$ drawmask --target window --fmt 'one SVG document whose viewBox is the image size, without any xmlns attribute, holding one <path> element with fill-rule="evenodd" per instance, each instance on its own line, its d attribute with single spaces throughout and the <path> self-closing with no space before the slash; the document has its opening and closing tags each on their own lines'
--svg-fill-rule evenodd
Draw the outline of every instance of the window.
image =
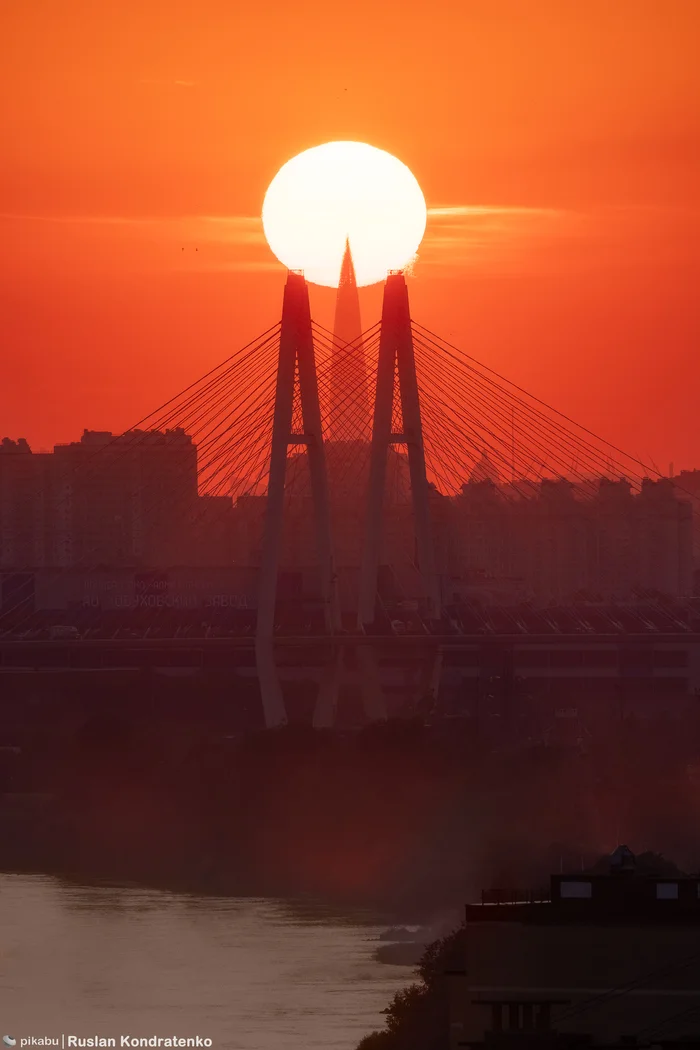
<svg viewBox="0 0 700 1050">
<path fill-rule="evenodd" d="M 657 883 L 656 888 L 656 895 L 658 900 L 665 900 L 678 899 L 679 893 L 678 883 Z"/>
<path fill-rule="evenodd" d="M 585 881 L 562 881 L 560 884 L 560 898 L 592 898 L 592 886 L 591 882 Z"/>
</svg>

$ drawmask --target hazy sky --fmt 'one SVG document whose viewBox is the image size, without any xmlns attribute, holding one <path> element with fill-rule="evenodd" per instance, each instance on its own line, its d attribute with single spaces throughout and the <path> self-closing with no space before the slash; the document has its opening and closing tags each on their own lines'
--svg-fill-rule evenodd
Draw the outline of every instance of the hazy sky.
<svg viewBox="0 0 700 1050">
<path fill-rule="evenodd" d="M 1 432 L 41 447 L 78 437 L 84 427 L 123 429 L 277 319 L 285 274 L 263 242 L 259 214 L 266 187 L 281 164 L 305 148 L 333 139 L 361 139 L 394 153 L 411 167 L 423 189 L 432 214 L 410 289 L 415 318 L 634 454 L 654 458 L 660 468 L 700 465 L 700 432 L 696 412 L 700 334 L 700 74 L 697 69 L 700 5 L 694 0 L 475 0 L 238 3 L 222 0 L 22 0 L 3 11 L 0 200 L 1 223 L 0 310 L 4 364 L 0 395 Z M 328 325 L 333 293 L 318 290 L 312 294 L 313 312 Z M 377 320 L 380 290 L 363 292 L 364 324 Z"/>
</svg>

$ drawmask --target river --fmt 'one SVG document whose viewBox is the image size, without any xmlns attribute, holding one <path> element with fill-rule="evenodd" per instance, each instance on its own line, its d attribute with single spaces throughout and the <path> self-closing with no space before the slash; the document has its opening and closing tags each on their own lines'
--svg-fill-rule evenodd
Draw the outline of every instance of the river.
<svg viewBox="0 0 700 1050">
<path fill-rule="evenodd" d="M 212 1040 L 213 1047 L 252 1050 L 352 1050 L 364 1035 L 383 1024 L 382 1012 L 395 990 L 410 982 L 410 970 L 376 963 L 372 956 L 381 927 L 339 917 L 317 907 L 273 900 L 201 897 L 134 888 L 90 887 L 67 884 L 47 877 L 0 874 L 0 1034 L 14 1037 L 20 1050 L 22 1038 L 60 1038 L 67 1035 L 114 1037 L 119 1048 L 121 1036 L 199 1036 Z"/>
</svg>

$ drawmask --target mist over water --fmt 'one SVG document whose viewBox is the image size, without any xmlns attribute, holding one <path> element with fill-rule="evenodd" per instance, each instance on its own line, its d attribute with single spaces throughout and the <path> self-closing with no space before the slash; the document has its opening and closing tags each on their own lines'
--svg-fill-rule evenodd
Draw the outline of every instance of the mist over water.
<svg viewBox="0 0 700 1050">
<path fill-rule="evenodd" d="M 0 1011 L 2 1030 L 15 1037 L 98 1036 L 136 1036 L 201 1036 L 231 1050 L 352 1050 L 364 1035 L 383 1024 L 382 1012 L 395 990 L 410 982 L 407 969 L 378 963 L 372 959 L 380 926 L 342 918 L 311 905 L 297 907 L 277 900 L 203 897 L 129 888 L 72 886 L 47 877 L 4 875 L 0 877 L 0 927 L 3 933 L 0 960 Z"/>
</svg>

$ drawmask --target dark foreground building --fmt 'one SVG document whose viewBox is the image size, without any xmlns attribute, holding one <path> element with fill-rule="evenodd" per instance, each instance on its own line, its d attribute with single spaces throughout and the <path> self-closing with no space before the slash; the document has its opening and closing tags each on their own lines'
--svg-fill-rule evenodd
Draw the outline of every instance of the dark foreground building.
<svg viewBox="0 0 700 1050">
<path fill-rule="evenodd" d="M 622 846 L 611 857 L 606 871 L 552 876 L 550 900 L 502 904 L 497 897 L 466 909 L 465 968 L 450 975 L 450 1050 L 468 1046 L 662 1046 L 700 1046 L 700 877 L 677 874 L 653 874 L 639 869 L 631 852 Z"/>
</svg>

